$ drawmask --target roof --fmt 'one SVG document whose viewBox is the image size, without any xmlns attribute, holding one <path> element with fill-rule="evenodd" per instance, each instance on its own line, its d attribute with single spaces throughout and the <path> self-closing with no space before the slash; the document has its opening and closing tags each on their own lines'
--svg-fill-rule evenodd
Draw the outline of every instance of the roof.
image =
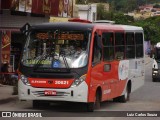
<svg viewBox="0 0 160 120">
<path fill-rule="evenodd" d="M 127 25 L 123 25 L 111 24 L 107 24 L 103 23 L 105 24 L 93 23 L 94 24 L 89 23 L 85 23 L 71 22 L 56 22 L 54 23 L 45 23 L 32 26 L 32 29 L 38 29 L 36 30 L 43 29 L 56 29 L 71 30 L 92 30 L 94 27 L 98 29 L 106 29 L 106 28 L 110 30 L 126 30 L 130 31 L 137 30 L 141 31 L 144 29 L 141 27 Z"/>
<path fill-rule="evenodd" d="M 56 29 L 71 30 L 89 30 L 93 29 L 94 25 L 92 24 L 83 23 L 73 22 L 56 22 L 52 23 L 45 23 L 32 26 L 32 29 Z"/>
</svg>

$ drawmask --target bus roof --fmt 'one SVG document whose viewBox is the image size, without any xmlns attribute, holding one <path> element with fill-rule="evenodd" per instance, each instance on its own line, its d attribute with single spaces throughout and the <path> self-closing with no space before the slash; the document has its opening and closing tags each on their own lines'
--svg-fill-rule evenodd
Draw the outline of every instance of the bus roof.
<svg viewBox="0 0 160 120">
<path fill-rule="evenodd" d="M 86 23 L 70 22 L 56 22 L 54 23 L 46 23 L 35 25 L 32 26 L 32 29 L 38 29 L 36 30 L 43 29 L 56 29 L 71 30 L 92 30 L 93 28 L 98 29 L 113 30 L 117 30 L 132 31 L 143 31 L 143 28 L 141 27 L 126 25 L 109 24 L 105 24 L 91 23 Z"/>
<path fill-rule="evenodd" d="M 43 30 L 48 29 L 56 29 L 71 30 L 92 30 L 94 26 L 93 24 L 82 23 L 72 22 L 56 22 L 52 23 L 46 23 L 35 25 L 32 26 L 32 29 L 38 29 L 36 30 L 41 29 L 45 29 Z"/>
</svg>

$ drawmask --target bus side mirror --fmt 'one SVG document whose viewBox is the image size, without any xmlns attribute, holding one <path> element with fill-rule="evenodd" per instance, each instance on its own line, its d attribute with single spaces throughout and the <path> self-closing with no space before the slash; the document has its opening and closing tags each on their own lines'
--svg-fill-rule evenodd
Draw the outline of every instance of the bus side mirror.
<svg viewBox="0 0 160 120">
<path fill-rule="evenodd" d="M 29 25 L 31 24 L 27 23 L 22 27 L 20 29 L 21 33 L 25 34 L 27 36 L 31 26 Z"/>
</svg>

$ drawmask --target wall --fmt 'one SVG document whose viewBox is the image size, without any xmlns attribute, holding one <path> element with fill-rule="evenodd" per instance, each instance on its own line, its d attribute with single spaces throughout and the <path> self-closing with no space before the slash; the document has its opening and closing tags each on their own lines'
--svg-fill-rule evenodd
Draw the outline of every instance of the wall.
<svg viewBox="0 0 160 120">
<path fill-rule="evenodd" d="M 88 5 L 77 5 L 77 6 L 79 9 L 79 14 L 78 15 L 80 19 L 84 19 L 88 20 L 92 22 L 96 20 L 97 19 L 96 15 L 97 17 L 97 5 L 95 4 L 92 4 Z M 94 16 L 96 17 L 93 17 Z"/>
</svg>

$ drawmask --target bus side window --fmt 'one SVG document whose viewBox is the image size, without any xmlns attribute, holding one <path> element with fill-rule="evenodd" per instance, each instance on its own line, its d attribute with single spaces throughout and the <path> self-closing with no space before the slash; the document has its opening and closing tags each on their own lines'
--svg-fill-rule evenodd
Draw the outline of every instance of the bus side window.
<svg viewBox="0 0 160 120">
<path fill-rule="evenodd" d="M 103 51 L 103 60 L 106 61 L 110 61 L 114 59 L 114 36 L 112 32 L 110 32 L 106 33 L 108 32 L 102 34 Z"/>
<path fill-rule="evenodd" d="M 95 32 L 94 41 L 93 48 L 92 59 L 92 63 L 95 64 L 101 61 L 102 53 L 101 39 L 101 36 L 96 33 Z"/>
<path fill-rule="evenodd" d="M 133 33 L 129 32 L 131 33 L 126 33 L 126 58 L 130 59 L 131 58 L 135 58 L 135 44 L 134 37 L 134 33 Z"/>
<path fill-rule="evenodd" d="M 120 60 L 124 59 L 125 53 L 125 44 L 124 37 L 124 33 L 115 33 L 115 59 Z"/>
<path fill-rule="evenodd" d="M 136 56 L 137 58 L 142 57 L 143 57 L 144 53 L 143 52 L 143 34 L 141 33 L 135 33 L 135 37 L 136 47 Z"/>
</svg>

